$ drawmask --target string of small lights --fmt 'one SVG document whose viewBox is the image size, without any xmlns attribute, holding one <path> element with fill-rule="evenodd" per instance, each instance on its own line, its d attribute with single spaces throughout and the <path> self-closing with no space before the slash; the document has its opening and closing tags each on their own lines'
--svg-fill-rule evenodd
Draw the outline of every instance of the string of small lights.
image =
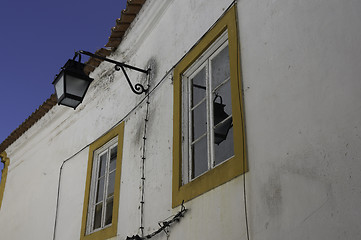
<svg viewBox="0 0 361 240">
<path fill-rule="evenodd" d="M 150 96 L 151 95 L 147 94 L 146 105 L 146 112 L 144 121 L 144 131 L 142 148 L 141 165 L 141 189 L 140 212 L 140 229 L 141 235 L 143 238 L 144 234 L 144 206 L 145 196 L 144 198 L 145 192 L 145 174 L 146 146 L 147 126 L 149 115 Z M 148 90 L 150 86 L 150 75 L 148 75 L 147 80 Z"/>
</svg>

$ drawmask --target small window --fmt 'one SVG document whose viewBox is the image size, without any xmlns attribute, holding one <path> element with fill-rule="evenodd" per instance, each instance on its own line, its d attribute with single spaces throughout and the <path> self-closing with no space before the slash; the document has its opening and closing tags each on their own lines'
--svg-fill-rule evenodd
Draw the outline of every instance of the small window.
<svg viewBox="0 0 361 240">
<path fill-rule="evenodd" d="M 236 9 L 234 5 L 218 21 L 177 65 L 174 71 L 174 108 L 173 165 L 172 207 L 177 207 L 183 200 L 187 201 L 200 195 L 230 180 L 247 171 L 245 151 L 245 142 L 241 84 L 241 67 L 239 53 L 239 45 L 236 26 Z"/>
<path fill-rule="evenodd" d="M 117 147 L 117 137 L 110 141 L 105 145 L 99 149 L 95 151 L 93 158 L 93 173 L 91 185 L 91 190 L 89 202 L 89 206 L 87 224 L 87 234 L 89 234 L 99 230 L 107 227 L 112 224 L 112 214 L 114 194 L 115 175 L 116 169 Z"/>
<path fill-rule="evenodd" d="M 123 123 L 118 126 L 96 141 L 90 146 L 89 154 L 87 178 L 85 192 L 81 238 L 86 240 L 91 239 L 105 239 L 116 236 L 118 216 L 120 183 L 121 163 L 124 123 Z"/>
</svg>

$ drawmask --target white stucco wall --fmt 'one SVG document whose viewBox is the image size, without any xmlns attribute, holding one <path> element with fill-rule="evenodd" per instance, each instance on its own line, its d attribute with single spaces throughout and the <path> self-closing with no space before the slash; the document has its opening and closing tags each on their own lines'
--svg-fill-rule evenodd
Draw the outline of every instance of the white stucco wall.
<svg viewBox="0 0 361 240">
<path fill-rule="evenodd" d="M 240 1 L 238 9 L 242 50 L 244 95 L 245 101 L 247 139 L 250 169 L 247 187 L 249 199 L 251 235 L 256 239 L 358 239 L 361 234 L 359 226 L 361 215 L 354 210 L 360 207 L 360 165 L 361 83 L 360 79 L 361 67 L 361 24 L 361 2 L 357 1 Z"/>
<path fill-rule="evenodd" d="M 237 5 L 239 35 L 241 50 L 249 172 L 186 203 L 189 210 L 183 219 L 170 229 L 170 239 L 246 239 L 244 200 L 244 176 L 250 239 L 296 239 L 358 239 L 361 234 L 360 228 L 361 186 L 361 79 L 361 1 L 320 0 L 316 1 L 282 0 L 265 1 L 257 0 L 241 0 Z M 91 75 L 95 78 L 83 103 L 75 111 L 61 106 L 55 107 L 6 150 L 11 161 L 0 216 L 0 240 L 53 239 L 59 171 L 63 161 L 69 159 L 63 166 L 59 191 L 57 223 L 55 239 L 79 239 L 89 145 L 121 120 L 125 120 L 125 127 L 120 196 L 118 235 L 115 239 L 122 239 L 139 233 L 141 159 L 146 105 L 142 96 L 135 96 L 130 90 L 121 72 L 114 72 L 112 64 L 102 63 Z M 167 0 L 160 1 L 148 0 L 118 49 L 110 58 L 129 63 L 142 68 L 152 67 L 151 88 L 158 86 L 150 95 L 149 121 L 147 126 L 144 221 L 146 234 L 158 229 L 158 223 L 179 210 L 171 208 L 172 181 L 173 95 L 172 68 L 210 28 L 231 4 L 231 0 Z M 131 81 L 146 81 L 141 74 L 130 72 Z M 153 239 L 166 239 L 166 235 L 162 233 Z"/>
</svg>

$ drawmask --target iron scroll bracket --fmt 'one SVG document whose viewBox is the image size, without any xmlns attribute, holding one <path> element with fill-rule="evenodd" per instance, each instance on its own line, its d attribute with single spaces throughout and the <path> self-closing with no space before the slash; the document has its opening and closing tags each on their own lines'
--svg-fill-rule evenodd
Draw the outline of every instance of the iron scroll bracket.
<svg viewBox="0 0 361 240">
<path fill-rule="evenodd" d="M 142 84 L 138 83 L 133 86 L 133 85 L 125 69 L 126 68 L 143 73 L 147 74 L 148 75 L 150 73 L 151 69 L 149 68 L 146 70 L 133 66 L 120 62 L 114 60 L 98 55 L 85 51 L 81 50 L 77 52 L 76 51 L 74 58 L 74 60 L 78 54 L 79 56 L 79 61 L 80 59 L 80 55 L 82 54 L 99 59 L 115 64 L 115 70 L 118 71 L 122 70 L 123 73 L 131 89 L 134 93 L 139 95 L 143 93 L 147 93 L 149 88 L 145 88 Z"/>
</svg>

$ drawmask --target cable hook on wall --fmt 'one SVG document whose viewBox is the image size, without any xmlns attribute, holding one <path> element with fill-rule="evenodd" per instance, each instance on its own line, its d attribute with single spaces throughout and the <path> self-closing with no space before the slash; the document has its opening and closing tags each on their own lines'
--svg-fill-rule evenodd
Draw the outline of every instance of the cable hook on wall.
<svg viewBox="0 0 361 240">
<path fill-rule="evenodd" d="M 160 233 L 164 231 L 166 234 L 168 239 L 169 235 L 169 231 L 168 228 L 175 222 L 179 222 L 182 217 L 184 217 L 184 215 L 188 209 L 184 206 L 184 200 L 183 200 L 180 211 L 175 215 L 173 216 L 171 220 L 166 221 L 162 221 L 157 224 L 160 226 L 158 230 L 157 230 L 152 233 L 145 236 L 134 235 L 131 237 L 127 237 L 126 240 L 142 240 L 149 239 Z"/>
</svg>

